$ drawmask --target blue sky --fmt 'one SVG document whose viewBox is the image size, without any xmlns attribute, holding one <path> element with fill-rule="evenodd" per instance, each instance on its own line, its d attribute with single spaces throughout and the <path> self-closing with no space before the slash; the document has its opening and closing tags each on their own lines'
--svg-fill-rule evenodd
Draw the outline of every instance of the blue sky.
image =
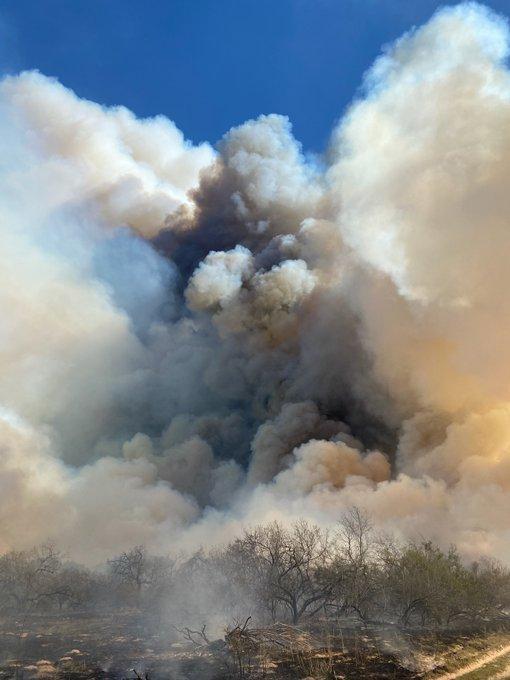
<svg viewBox="0 0 510 680">
<path fill-rule="evenodd" d="M 324 147 L 333 124 L 354 95 L 363 74 L 384 45 L 415 24 L 425 21 L 441 3 L 434 0 L 0 0 L 0 62 L 5 73 L 34 68 L 55 77 L 82 96 L 108 105 L 124 104 L 141 117 L 162 113 L 173 119 L 191 140 L 215 142 L 229 128 L 259 114 L 274 112 L 289 115 L 296 134 L 306 149 L 319 151 Z M 494 0 L 486 4 L 503 13 L 510 12 L 510 0 Z"/>
</svg>

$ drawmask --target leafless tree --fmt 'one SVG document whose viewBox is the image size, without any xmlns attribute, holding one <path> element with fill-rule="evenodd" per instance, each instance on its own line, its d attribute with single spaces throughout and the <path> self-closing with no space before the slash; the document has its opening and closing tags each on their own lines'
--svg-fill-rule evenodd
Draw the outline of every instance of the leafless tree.
<svg viewBox="0 0 510 680">
<path fill-rule="evenodd" d="M 340 522 L 335 537 L 333 557 L 322 573 L 322 579 L 330 584 L 331 594 L 328 605 L 344 615 L 355 614 L 360 620 L 368 620 L 376 604 L 379 579 L 376 548 L 372 524 L 369 516 L 357 507 L 352 507 L 344 515 Z"/>
<path fill-rule="evenodd" d="M 305 616 L 310 616 L 319 611 L 330 590 L 330 585 L 316 578 L 317 572 L 330 560 L 330 542 L 328 534 L 316 526 L 300 520 L 289 529 L 276 522 L 247 531 L 229 546 L 226 557 L 231 562 L 238 578 L 242 580 L 244 587 L 252 590 L 253 597 L 264 603 L 272 619 L 276 620 L 279 615 L 289 615 L 292 622 L 296 624 Z"/>
<path fill-rule="evenodd" d="M 140 605 L 142 592 L 148 595 L 161 595 L 161 590 L 168 586 L 172 569 L 172 562 L 169 558 L 149 555 L 144 545 L 139 545 L 108 561 L 111 575 L 122 585 L 135 594 L 135 602 Z"/>
<path fill-rule="evenodd" d="M 28 551 L 12 551 L 0 556 L 0 591 L 2 599 L 6 606 L 18 610 L 27 611 L 39 607 L 43 602 L 47 603 L 66 594 L 65 584 L 60 583 L 58 577 L 61 566 L 61 555 L 52 544 L 46 544 Z"/>
<path fill-rule="evenodd" d="M 95 604 L 102 586 L 102 580 L 99 575 L 75 564 L 63 564 L 55 575 L 55 582 L 57 586 L 56 602 L 59 609 L 68 608 L 85 608 Z"/>
</svg>

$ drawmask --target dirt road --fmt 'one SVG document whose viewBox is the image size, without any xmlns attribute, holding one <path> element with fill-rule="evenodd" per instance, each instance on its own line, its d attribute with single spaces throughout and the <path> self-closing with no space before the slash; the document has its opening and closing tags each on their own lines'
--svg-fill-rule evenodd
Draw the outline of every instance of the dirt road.
<svg viewBox="0 0 510 680">
<path fill-rule="evenodd" d="M 438 677 L 436 680 L 454 680 L 461 677 L 465 680 L 503 680 L 510 677 L 510 644 L 505 646 L 485 654 L 469 664 L 457 670 Z"/>
</svg>

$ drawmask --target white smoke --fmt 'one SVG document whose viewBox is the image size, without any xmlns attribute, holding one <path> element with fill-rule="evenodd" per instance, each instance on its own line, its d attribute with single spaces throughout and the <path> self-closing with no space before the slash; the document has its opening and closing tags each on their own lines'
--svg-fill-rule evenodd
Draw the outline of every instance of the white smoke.
<svg viewBox="0 0 510 680">
<path fill-rule="evenodd" d="M 382 54 L 366 77 L 363 93 L 335 128 L 323 167 L 307 161 L 283 116 L 262 116 L 228 132 L 214 153 L 208 145 L 193 147 L 166 117 L 140 121 L 124 108 L 109 109 L 81 100 L 55 81 L 33 72 L 5 78 L 0 85 L 0 127 L 6 145 L 0 164 L 0 301 L 3 312 L 0 336 L 0 548 L 25 547 L 47 538 L 56 541 L 74 557 L 92 563 L 140 542 L 159 552 L 225 540 L 243 524 L 304 516 L 327 525 L 335 522 L 349 504 L 364 506 L 381 525 L 408 536 L 427 535 L 444 544 L 455 541 L 466 556 L 491 554 L 510 561 L 510 342 L 509 261 L 510 73 L 506 66 L 510 37 L 506 22 L 479 4 L 466 3 L 439 11 L 426 25 L 408 33 Z"/>
<path fill-rule="evenodd" d="M 167 216 L 188 203 L 187 192 L 197 186 L 200 171 L 214 160 L 214 153 L 208 144 L 194 147 L 186 141 L 173 122 L 162 116 L 142 121 L 137 120 L 131 112 L 123 107 L 107 109 L 91 102 L 80 99 L 53 79 L 49 79 L 36 72 L 25 72 L 18 76 L 5 78 L 2 84 L 2 97 L 14 109 L 16 117 L 26 123 L 28 140 L 45 154 L 40 171 L 55 177 L 55 202 L 68 201 L 76 205 L 92 201 L 105 219 L 114 226 L 126 224 L 147 237 L 156 234 Z"/>
</svg>

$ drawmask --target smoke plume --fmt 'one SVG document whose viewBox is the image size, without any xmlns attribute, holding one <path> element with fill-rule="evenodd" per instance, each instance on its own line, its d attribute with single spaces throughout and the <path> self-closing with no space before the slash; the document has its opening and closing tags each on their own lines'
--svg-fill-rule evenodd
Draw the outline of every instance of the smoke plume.
<svg viewBox="0 0 510 680">
<path fill-rule="evenodd" d="M 157 552 L 195 547 L 227 539 L 241 526 L 276 518 L 286 521 L 301 517 L 332 526 L 351 504 L 366 508 L 381 526 L 411 538 L 424 534 L 445 545 L 454 540 L 467 558 L 488 554 L 510 561 L 510 266 L 510 191 L 510 73 L 507 67 L 510 33 L 504 20 L 479 4 L 467 3 L 438 11 L 429 22 L 387 47 L 366 76 L 360 94 L 334 129 L 327 152 L 321 160 L 306 158 L 285 117 L 269 114 L 230 130 L 216 146 L 192 145 L 165 116 L 141 121 L 123 107 L 109 109 L 80 99 L 56 81 L 32 71 L 5 78 L 0 82 L 0 127 L 4 141 L 0 172 L 0 303 L 3 310 L 0 337 L 0 549 L 23 548 L 52 539 L 76 559 L 92 564 L 140 542 Z"/>
</svg>

